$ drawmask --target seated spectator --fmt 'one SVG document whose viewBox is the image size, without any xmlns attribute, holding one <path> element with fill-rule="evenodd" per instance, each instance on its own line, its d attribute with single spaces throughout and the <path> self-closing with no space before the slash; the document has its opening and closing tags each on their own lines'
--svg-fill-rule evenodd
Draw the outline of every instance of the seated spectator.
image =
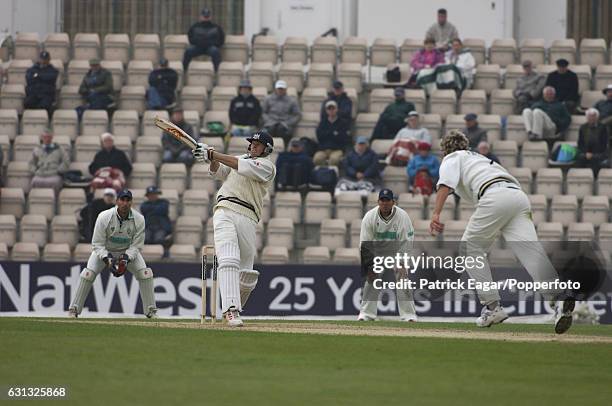
<svg viewBox="0 0 612 406">
<path fill-rule="evenodd" d="M 89 59 L 90 69 L 84 77 L 79 88 L 79 93 L 86 103 L 76 108 L 80 120 L 85 110 L 90 109 L 96 110 L 107 109 L 113 102 L 112 94 L 113 92 L 113 82 L 111 72 L 101 67 L 100 60 L 96 58 Z"/>
<path fill-rule="evenodd" d="M 612 137 L 612 84 L 610 84 L 602 91 L 606 98 L 597 102 L 593 107 L 598 110 L 599 114 L 599 118 L 602 123 L 608 127 L 610 137 Z"/>
<path fill-rule="evenodd" d="M 276 163 L 277 170 L 276 179 L 276 190 L 296 189 L 309 183 L 310 179 L 310 174 L 314 166 L 312 158 L 304 151 L 304 145 L 300 140 L 292 139 L 289 145 L 288 151 L 279 153 Z"/>
<path fill-rule="evenodd" d="M 471 88 L 476 69 L 476 62 L 469 48 L 464 48 L 462 41 L 458 38 L 452 39 L 452 48 L 445 54 L 445 63 L 454 65 L 460 70 L 465 86 L 462 88 Z"/>
<path fill-rule="evenodd" d="M 0 147 L 0 187 L 4 186 L 3 185 L 2 178 L 3 180 L 3 175 L 4 159 L 4 155 L 1 144 Z"/>
<path fill-rule="evenodd" d="M 229 109 L 229 113 L 230 121 L 232 126 L 231 133 L 234 136 L 247 137 L 253 134 L 259 126 L 262 113 L 261 106 L 258 99 L 252 94 L 252 86 L 249 80 L 241 80 L 239 87 L 239 94 L 231 102 Z"/>
<path fill-rule="evenodd" d="M 265 98 L 262 106 L 264 128 L 274 137 L 280 137 L 284 139 L 286 145 L 288 145 L 293 133 L 294 128 L 301 118 L 301 112 L 298 104 L 294 97 L 287 96 L 287 83 L 282 80 L 278 80 L 275 84 L 275 92 Z"/>
<path fill-rule="evenodd" d="M 29 172 L 33 176 L 30 186 L 32 188 L 53 188 L 57 195 L 63 184 L 63 179 L 62 174 L 69 169 L 70 161 L 68 154 L 59 144 L 53 142 L 53 133 L 48 129 L 41 134 L 41 144 L 32 150 L 32 156 L 29 162 Z"/>
<path fill-rule="evenodd" d="M 24 109 L 46 109 L 51 115 L 51 110 L 55 102 L 56 92 L 56 85 L 59 72 L 50 62 L 50 54 L 46 51 L 40 52 L 38 62 L 28 69 L 26 73 L 26 96 L 24 100 Z"/>
<path fill-rule="evenodd" d="M 172 226 L 169 216 L 169 200 L 158 197 L 162 194 L 160 189 L 155 186 L 149 186 L 146 190 L 145 196 L 146 200 L 140 205 L 140 211 L 145 219 L 145 244 L 159 244 L 163 245 L 168 243 L 168 238 L 171 234 L 172 230 Z"/>
<path fill-rule="evenodd" d="M 366 194 L 375 191 L 381 182 L 381 173 L 378 156 L 370 147 L 366 137 L 360 135 L 357 139 L 354 149 L 347 154 L 342 163 L 343 170 L 345 177 L 341 178 L 336 186 L 336 193 L 347 191 L 360 191 Z"/>
<path fill-rule="evenodd" d="M 599 121 L 600 114 L 598 110 L 594 108 L 589 108 L 585 114 L 588 121 L 580 126 L 577 148 L 576 166 L 586 168 L 592 168 L 595 176 L 597 176 L 600 168 L 609 166 L 609 141 L 606 127 L 603 123 Z"/>
<path fill-rule="evenodd" d="M 165 131 L 162 136 L 162 144 L 163 150 L 162 163 L 183 163 L 188 166 L 192 165 L 194 161 L 191 149 L 187 146 Z M 173 109 L 169 120 L 176 125 L 197 141 L 199 140 L 199 135 L 194 133 L 192 126 L 184 120 L 183 110 L 180 108 Z"/>
<path fill-rule="evenodd" d="M 410 65 L 412 69 L 412 75 L 409 84 L 415 83 L 419 72 L 424 69 L 434 68 L 436 66 L 444 63 L 444 53 L 440 50 L 435 48 L 435 40 L 428 36 L 424 41 L 424 48 L 421 49 L 413 54 Z"/>
<path fill-rule="evenodd" d="M 486 141 L 482 141 L 478 144 L 477 149 L 478 153 L 479 153 L 492 161 L 497 163 L 499 164 L 500 162 L 497 156 L 491 152 L 490 151 L 490 146 L 488 142 Z"/>
<path fill-rule="evenodd" d="M 557 70 L 548 74 L 545 85 L 553 87 L 556 93 L 556 99 L 564 104 L 570 114 L 573 113 L 578 104 L 579 94 L 579 85 L 578 78 L 575 72 L 568 69 L 569 63 L 566 59 L 561 58 L 556 61 Z"/>
<path fill-rule="evenodd" d="M 479 143 L 483 141 L 487 141 L 487 130 L 480 127 L 478 121 L 478 116 L 473 113 L 469 113 L 464 116 L 464 119 L 466 127 L 462 130 L 464 134 L 468 137 L 470 150 L 475 151 Z"/>
<path fill-rule="evenodd" d="M 344 152 L 350 145 L 350 121 L 342 119 L 338 116 L 338 107 L 335 101 L 331 100 L 327 102 L 325 107 L 327 115 L 319 124 L 316 130 L 316 134 L 318 143 L 318 150 L 315 154 L 313 159 L 315 165 L 325 165 L 328 161 L 330 166 L 338 166 L 343 156 Z"/>
<path fill-rule="evenodd" d="M 528 137 L 531 141 L 541 140 L 545 140 L 551 143 L 562 138 L 562 134 L 569 126 L 571 122 L 571 117 L 565 105 L 561 102 L 555 99 L 555 88 L 548 86 L 543 89 L 543 100 L 534 103 L 531 108 L 525 108 L 522 114 Z"/>
<path fill-rule="evenodd" d="M 193 24 L 188 31 L 188 35 L 189 45 L 184 52 L 183 63 L 184 71 L 187 72 L 189 64 L 194 57 L 201 55 L 209 55 L 212 60 L 215 72 L 217 72 L 221 61 L 221 49 L 225 40 L 225 34 L 222 28 L 218 25 L 212 22 L 212 14 L 209 8 L 204 8 L 201 12 L 199 21 Z"/>
<path fill-rule="evenodd" d="M 126 179 L 131 174 L 132 168 L 130 161 L 125 152 L 118 149 L 114 146 L 114 136 L 110 133 L 103 133 L 101 136 L 101 150 L 97 152 L 92 163 L 89 166 L 89 171 L 94 177 L 91 183 L 91 189 L 98 189 L 111 187 L 118 191 L 125 187 Z"/>
<path fill-rule="evenodd" d="M 515 89 L 513 91 L 513 95 L 517 102 L 515 110 L 515 114 L 521 114 L 525 108 L 530 108 L 534 102 L 540 100 L 543 88 L 544 88 L 546 79 L 543 75 L 538 73 L 534 70 L 532 62 L 529 60 L 524 60 L 522 64 L 524 75 L 518 78 Z"/>
<path fill-rule="evenodd" d="M 447 10 L 443 8 L 440 8 L 437 13 L 437 22 L 432 25 L 427 31 L 425 37 L 428 38 L 433 38 L 435 42 L 435 46 L 439 49 L 446 51 L 449 47 L 452 40 L 459 37 L 459 33 L 454 25 L 447 21 Z"/>
<path fill-rule="evenodd" d="M 397 132 L 403 128 L 405 124 L 405 120 L 410 112 L 416 110 L 415 106 L 412 102 L 406 101 L 404 88 L 400 87 L 394 89 L 395 101 L 387 106 L 380 116 L 373 131 L 371 139 L 392 139 L 396 136 Z"/>
<path fill-rule="evenodd" d="M 94 228 L 97 217 L 103 211 L 114 207 L 117 194 L 115 190 L 111 188 L 104 189 L 104 194 L 102 198 L 94 199 L 85 206 L 80 212 L 80 216 L 81 220 L 79 225 L 82 239 L 82 242 L 90 243 L 92 238 Z"/>
<path fill-rule="evenodd" d="M 344 90 L 343 82 L 337 80 L 332 83 L 332 90 L 328 92 L 328 96 L 326 100 L 321 104 L 321 108 L 320 115 L 322 121 L 327 115 L 325 108 L 327 102 L 331 100 L 336 102 L 338 106 L 338 114 L 339 118 L 347 120 L 352 120 L 352 101 Z"/>
<path fill-rule="evenodd" d="M 409 179 L 409 184 L 412 188 L 413 192 L 417 194 L 430 195 L 433 193 L 435 185 L 439 176 L 440 161 L 435 155 L 431 154 L 431 145 L 427 143 L 423 142 L 418 145 L 418 152 L 409 162 L 407 168 L 407 172 Z"/>
<path fill-rule="evenodd" d="M 420 126 L 419 113 L 415 111 L 411 111 L 406 120 L 406 127 L 402 128 L 396 135 L 393 144 L 387 154 L 387 163 L 393 166 L 405 166 L 416 151 L 419 144 L 423 142 L 431 145 L 432 138 L 427 129 Z"/>
<path fill-rule="evenodd" d="M 148 79 L 149 87 L 147 91 L 147 108 L 151 110 L 159 110 L 166 109 L 170 106 L 175 103 L 176 95 L 175 96 L 178 80 L 178 75 L 176 71 L 168 66 L 168 60 L 162 57 L 159 62 L 159 67 L 151 72 Z"/>
</svg>

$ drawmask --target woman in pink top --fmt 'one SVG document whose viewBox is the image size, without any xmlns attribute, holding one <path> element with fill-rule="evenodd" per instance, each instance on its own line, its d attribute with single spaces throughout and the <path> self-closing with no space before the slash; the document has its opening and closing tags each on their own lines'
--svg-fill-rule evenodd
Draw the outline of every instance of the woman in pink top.
<svg viewBox="0 0 612 406">
<path fill-rule="evenodd" d="M 424 48 L 421 49 L 412 56 L 411 65 L 413 75 L 416 75 L 421 69 L 428 68 L 432 68 L 439 64 L 443 64 L 445 60 L 443 52 L 435 48 L 435 40 L 432 38 L 426 38 L 424 42 Z"/>
</svg>

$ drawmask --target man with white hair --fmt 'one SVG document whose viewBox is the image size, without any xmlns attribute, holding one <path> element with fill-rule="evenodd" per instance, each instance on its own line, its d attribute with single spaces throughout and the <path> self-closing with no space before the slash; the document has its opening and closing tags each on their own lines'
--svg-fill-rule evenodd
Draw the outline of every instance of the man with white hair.
<svg viewBox="0 0 612 406">
<path fill-rule="evenodd" d="M 127 178 L 131 174 L 132 166 L 125 152 L 118 149 L 114 144 L 114 137 L 111 133 L 105 132 L 100 136 L 101 144 L 101 150 L 97 152 L 92 162 L 89 166 L 89 171 L 93 176 L 100 168 L 107 167 L 115 168 L 122 171 L 123 175 Z"/>
<path fill-rule="evenodd" d="M 469 150 L 469 141 L 463 133 L 452 129 L 441 141 L 441 146 L 444 156 L 440 169 L 435 203 L 430 226 L 430 233 L 435 234 L 444 232 L 444 226 L 439 217 L 448 196 L 453 193 L 459 196 L 463 202 L 474 204 L 475 210 L 468 223 L 461 239 L 463 251 L 473 258 L 484 258 L 496 239 L 501 234 L 534 281 L 552 281 L 559 278 L 546 253 L 539 243 L 534 224 L 531 218 L 531 209 L 529 199 L 522 190 L 519 181 L 500 165 L 477 153 Z M 486 327 L 503 322 L 509 317 L 501 305 L 498 289 L 476 289 L 483 307 L 481 315 L 475 323 L 480 327 Z M 564 301 L 555 323 L 555 332 L 561 334 L 567 331 L 572 323 L 572 314 L 576 301 L 569 296 Z M 491 286 L 492 278 L 488 263 L 485 259 L 483 267 L 467 268 L 468 275 L 477 282 L 483 282 L 483 286 Z M 548 301 L 556 300 L 559 292 L 540 291 Z"/>
<path fill-rule="evenodd" d="M 535 141 L 539 140 L 554 141 L 561 137 L 557 134 L 563 133 L 569 126 L 571 122 L 571 116 L 566 107 L 562 102 L 556 100 L 555 95 L 556 93 L 554 87 L 548 86 L 543 89 L 543 99 L 534 103 L 531 108 L 527 108 L 523 110 L 522 115 L 529 140 Z"/>
<path fill-rule="evenodd" d="M 275 88 L 274 93 L 265 98 L 262 107 L 262 115 L 264 127 L 272 137 L 280 137 L 284 139 L 285 145 L 288 145 L 293 133 L 294 128 L 301 117 L 301 112 L 298 104 L 295 98 L 287 95 L 287 83 L 283 80 L 278 80 L 275 84 Z"/>
<path fill-rule="evenodd" d="M 586 123 L 582 124 L 579 130 L 578 145 L 577 144 L 578 152 L 576 159 L 577 167 L 592 168 L 595 176 L 597 176 L 600 168 L 609 166 L 609 141 L 606 126 L 599 121 L 600 114 L 598 110 L 594 108 L 589 108 L 585 114 L 587 119 Z"/>
</svg>

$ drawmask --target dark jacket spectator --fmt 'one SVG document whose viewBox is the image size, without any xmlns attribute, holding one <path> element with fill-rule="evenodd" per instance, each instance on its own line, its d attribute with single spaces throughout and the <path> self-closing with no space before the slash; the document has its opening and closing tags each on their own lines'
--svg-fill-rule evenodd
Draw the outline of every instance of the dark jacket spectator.
<svg viewBox="0 0 612 406">
<path fill-rule="evenodd" d="M 43 109 L 50 110 L 55 102 L 56 90 L 56 84 L 59 72 L 54 66 L 50 64 L 50 55 L 47 51 L 42 51 L 39 56 L 39 61 L 27 70 L 26 75 L 26 96 L 24 102 L 24 108 L 29 109 Z"/>
<path fill-rule="evenodd" d="M 332 91 L 328 92 L 328 96 L 326 100 L 322 103 L 321 107 L 320 116 L 322 121 L 326 116 L 325 106 L 328 101 L 335 101 L 338 107 L 338 116 L 342 119 L 350 121 L 352 118 L 352 101 L 344 90 L 343 83 L 340 81 L 334 81 L 332 87 Z"/>
<path fill-rule="evenodd" d="M 399 130 L 405 126 L 405 121 L 409 113 L 409 112 L 417 110 L 414 104 L 405 100 L 405 92 L 403 88 L 396 88 L 394 93 L 395 97 L 395 101 L 387 106 L 379 118 L 372 134 L 372 139 L 393 139 Z"/>
<path fill-rule="evenodd" d="M 191 166 L 194 162 L 192 153 L 190 148 L 166 132 L 164 132 L 162 136 L 162 143 L 163 151 L 162 162 L 167 163 L 184 163 L 188 166 Z M 180 128 L 197 141 L 199 140 L 199 136 L 195 134 L 191 125 L 184 120 L 183 109 L 177 108 L 173 110 L 170 118 L 172 123 L 176 124 Z"/>
<path fill-rule="evenodd" d="M 464 116 L 466 126 L 463 130 L 464 134 L 468 137 L 469 143 L 469 148 L 474 151 L 475 151 L 480 142 L 487 141 L 487 133 L 486 129 L 480 128 L 477 119 L 477 115 L 473 113 L 469 113 Z"/>
<path fill-rule="evenodd" d="M 557 101 L 563 102 L 571 113 L 577 105 L 579 97 L 579 84 L 577 74 L 568 69 L 569 62 L 563 58 L 556 61 L 558 69 L 548 74 L 545 86 L 550 86 L 554 88 L 556 92 Z"/>
<path fill-rule="evenodd" d="M 93 176 L 100 168 L 107 167 L 115 168 L 121 170 L 126 179 L 131 174 L 132 166 L 126 154 L 114 146 L 114 139 L 111 133 L 105 133 L 101 136 L 102 142 L 102 149 L 96 153 L 93 161 L 89 166 L 89 171 Z"/>
<path fill-rule="evenodd" d="M 497 156 L 491 152 L 490 151 L 490 146 L 487 141 L 483 141 L 478 144 L 477 149 L 478 152 L 490 160 L 499 164 L 500 162 Z"/>
<path fill-rule="evenodd" d="M 561 102 L 556 100 L 549 102 L 545 100 L 540 100 L 532 105 L 532 110 L 539 109 L 545 112 L 553 122 L 556 126 L 557 132 L 562 132 L 566 130 L 569 126 L 571 122 L 571 116 L 568 111 L 565 105 Z"/>
<path fill-rule="evenodd" d="M 601 167 L 609 165 L 609 141 L 606 126 L 599 121 L 599 114 L 596 109 L 591 108 L 586 111 L 587 122 L 582 125 L 579 130 L 579 134 L 577 146 L 578 152 L 576 158 L 577 167 L 589 167 L 593 169 L 595 177 Z"/>
<path fill-rule="evenodd" d="M 598 101 L 593 107 L 599 111 L 599 115 L 600 121 L 604 124 L 608 126 L 612 126 L 612 83 L 606 87 L 603 91 L 604 95 L 606 95 L 606 99 Z M 611 138 L 612 137 L 612 133 L 610 133 Z"/>
<path fill-rule="evenodd" d="M 350 146 L 350 122 L 337 116 L 333 118 L 326 116 L 319 124 L 316 130 L 316 135 L 320 150 L 330 149 L 333 150 L 341 150 L 343 151 Z M 327 103 L 335 108 L 337 105 L 332 101 Z"/>
<path fill-rule="evenodd" d="M 199 21 L 191 26 L 188 32 L 188 38 L 190 45 L 185 51 L 183 61 L 184 70 L 187 71 L 190 62 L 193 57 L 205 54 L 210 56 L 216 73 L 221 62 L 221 52 L 220 48 L 224 45 L 225 39 L 225 34 L 222 28 L 218 25 L 212 22 L 212 14 L 210 9 L 204 8 L 201 12 Z"/>
<path fill-rule="evenodd" d="M 148 109 L 157 110 L 165 108 L 175 102 L 175 94 L 178 81 L 178 73 L 173 69 L 168 67 L 168 60 L 163 57 L 160 61 L 160 66 L 149 74 L 148 82 L 150 87 L 147 92 Z"/>
<path fill-rule="evenodd" d="M 365 137 L 359 137 L 355 146 L 355 149 L 349 152 L 343 161 L 343 167 L 346 177 L 353 181 L 362 180 L 369 180 L 375 183 L 380 181 L 381 174 L 378 155 L 370 148 Z"/>
<path fill-rule="evenodd" d="M 304 147 L 301 141 L 293 139 L 290 144 L 288 151 L 279 153 L 276 163 L 277 170 L 276 183 L 277 190 L 286 189 L 288 186 L 294 188 L 308 184 L 310 179 L 310 175 L 314 166 L 312 158 L 304 151 Z"/>
<path fill-rule="evenodd" d="M 145 244 L 164 244 L 167 236 L 172 232 L 172 227 L 169 215 L 169 200 L 160 198 L 161 192 L 156 186 L 151 186 L 147 188 L 145 196 L 147 200 L 142 203 L 139 210 L 145 219 Z"/>
<path fill-rule="evenodd" d="M 252 94 L 252 88 L 249 81 L 244 80 L 240 83 L 239 94 L 231 102 L 229 110 L 230 122 L 235 125 L 257 127 L 260 121 L 262 113 L 262 109 L 258 99 Z"/>
<path fill-rule="evenodd" d="M 112 96 L 113 90 L 113 82 L 111 72 L 101 67 L 99 59 L 94 58 L 89 61 L 90 69 L 84 77 L 79 88 L 79 93 L 85 101 L 84 105 L 77 107 L 77 111 L 80 118 L 86 109 L 105 109 L 114 102 Z"/>
<path fill-rule="evenodd" d="M 92 238 L 95 223 L 99 213 L 115 206 L 116 193 L 114 189 L 108 187 L 104 192 L 103 198 L 94 199 L 83 208 L 80 212 L 81 222 L 80 224 L 81 234 L 85 242 L 90 243 Z"/>
</svg>

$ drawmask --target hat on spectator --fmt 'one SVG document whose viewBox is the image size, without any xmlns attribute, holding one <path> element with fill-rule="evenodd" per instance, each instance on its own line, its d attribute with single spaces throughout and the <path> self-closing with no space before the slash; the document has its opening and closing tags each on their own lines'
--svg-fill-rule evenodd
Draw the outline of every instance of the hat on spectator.
<svg viewBox="0 0 612 406">
<path fill-rule="evenodd" d="M 419 142 L 417 148 L 420 151 L 428 151 L 431 149 L 431 145 L 429 143 L 425 142 Z"/>
<path fill-rule="evenodd" d="M 331 106 L 338 108 L 337 107 L 337 103 L 333 100 L 329 100 L 325 103 L 325 107 L 326 109 Z"/>
<path fill-rule="evenodd" d="M 356 144 L 367 144 L 368 142 L 368 138 L 364 136 L 358 136 L 356 140 Z"/>
<path fill-rule="evenodd" d="M 154 185 L 147 187 L 145 194 L 145 196 L 151 194 L 162 194 L 161 190 L 156 186 Z"/>
<path fill-rule="evenodd" d="M 608 91 L 612 91 L 612 84 L 608 84 L 607 87 L 602 90 L 602 93 L 606 95 Z"/>
<path fill-rule="evenodd" d="M 247 79 L 242 79 L 239 84 L 239 88 L 252 88 L 251 82 Z"/>
<path fill-rule="evenodd" d="M 119 199 L 124 198 L 129 198 L 131 201 L 132 199 L 132 192 L 127 189 L 123 189 L 117 194 L 117 198 Z"/>
<path fill-rule="evenodd" d="M 100 59 L 96 58 L 93 58 L 89 59 L 89 65 L 92 66 L 96 65 L 100 65 Z"/>
<path fill-rule="evenodd" d="M 201 16 L 206 17 L 210 17 L 211 15 L 211 10 L 208 8 L 203 8 L 201 11 Z"/>
<path fill-rule="evenodd" d="M 163 67 L 167 67 L 169 62 L 167 58 L 162 57 L 159 61 L 159 65 Z"/>
<path fill-rule="evenodd" d="M 464 118 L 465 121 L 471 121 L 476 120 L 478 116 L 474 113 L 469 113 L 465 115 Z"/>
<path fill-rule="evenodd" d="M 106 195 L 112 195 L 114 197 L 118 196 L 117 195 L 116 191 L 112 188 L 105 188 L 103 194 Z"/>
<path fill-rule="evenodd" d="M 333 88 L 336 89 L 340 89 L 344 87 L 343 83 L 341 81 L 337 80 L 335 80 L 332 85 Z"/>
<path fill-rule="evenodd" d="M 50 59 L 50 55 L 49 52 L 45 51 L 41 51 L 39 55 L 39 58 L 43 60 L 48 60 Z"/>
<path fill-rule="evenodd" d="M 405 96 L 405 92 L 404 88 L 400 87 L 398 87 L 394 89 L 394 96 L 397 97 L 401 97 Z"/>
<path fill-rule="evenodd" d="M 394 198 L 394 194 L 392 190 L 387 188 L 383 188 L 385 189 L 380 190 L 378 197 L 379 200 L 395 200 Z"/>
<path fill-rule="evenodd" d="M 275 88 L 277 89 L 281 88 L 282 89 L 287 89 L 287 83 L 283 80 L 277 80 L 275 84 Z"/>
<path fill-rule="evenodd" d="M 569 65 L 569 61 L 567 59 L 561 58 L 559 59 L 557 59 L 556 62 L 555 62 L 558 67 L 567 67 Z"/>
<path fill-rule="evenodd" d="M 413 110 L 414 111 L 410 111 L 408 114 L 408 117 L 417 116 L 418 118 L 419 114 L 417 111 Z"/>
</svg>

